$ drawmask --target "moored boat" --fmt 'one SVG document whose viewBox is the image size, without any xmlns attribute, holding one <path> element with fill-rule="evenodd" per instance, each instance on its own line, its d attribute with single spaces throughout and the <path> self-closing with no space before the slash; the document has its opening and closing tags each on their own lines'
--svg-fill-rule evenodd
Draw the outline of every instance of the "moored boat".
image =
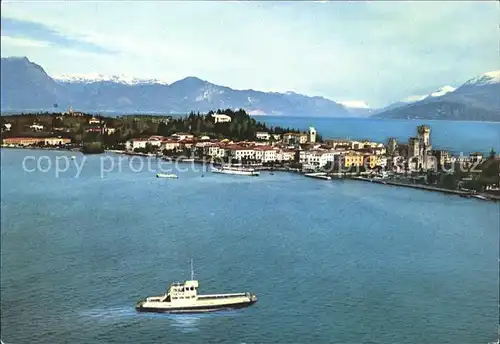
<svg viewBox="0 0 500 344">
<path fill-rule="evenodd" d="M 255 170 L 255 169 L 250 168 L 238 167 L 225 166 L 227 167 L 222 166 L 224 167 L 216 168 L 212 168 L 212 172 L 215 173 L 230 174 L 237 175 L 258 176 L 260 175 L 260 172 Z"/>
<path fill-rule="evenodd" d="M 170 178 L 174 179 L 178 178 L 178 176 L 174 174 L 165 174 L 159 173 L 155 176 L 158 178 Z"/>
</svg>

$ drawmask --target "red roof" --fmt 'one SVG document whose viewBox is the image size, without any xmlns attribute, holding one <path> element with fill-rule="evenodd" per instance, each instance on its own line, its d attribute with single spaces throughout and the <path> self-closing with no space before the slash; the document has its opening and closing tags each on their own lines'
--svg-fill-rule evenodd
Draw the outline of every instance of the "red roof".
<svg viewBox="0 0 500 344">
<path fill-rule="evenodd" d="M 273 151 L 274 149 L 273 147 L 267 146 L 259 146 L 254 148 L 256 149 L 254 150 L 265 151 Z"/>
</svg>

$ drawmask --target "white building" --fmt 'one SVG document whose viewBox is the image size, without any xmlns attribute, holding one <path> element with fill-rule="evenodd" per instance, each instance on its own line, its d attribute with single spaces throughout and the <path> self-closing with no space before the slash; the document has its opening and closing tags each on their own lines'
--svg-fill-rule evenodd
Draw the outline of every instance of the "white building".
<svg viewBox="0 0 500 344">
<path fill-rule="evenodd" d="M 168 140 L 163 140 L 161 143 L 160 149 L 162 150 L 166 150 L 171 151 L 178 149 L 180 147 L 180 143 L 179 142 L 175 140 L 171 140 L 167 139 Z"/>
<path fill-rule="evenodd" d="M 126 150 L 132 151 L 139 148 L 146 148 L 146 144 L 148 143 L 148 139 L 131 139 L 127 141 L 126 142 Z"/>
<path fill-rule="evenodd" d="M 151 136 L 147 141 L 151 146 L 160 147 L 162 144 L 163 139 L 164 141 L 164 137 L 160 136 Z"/>
<path fill-rule="evenodd" d="M 336 155 L 339 155 L 339 152 L 330 151 L 324 150 L 312 150 L 306 151 L 304 150 L 299 152 L 299 162 L 305 165 L 312 166 L 317 168 L 325 166 L 329 162 L 333 163 Z"/>
<path fill-rule="evenodd" d="M 41 131 L 45 128 L 44 127 L 43 125 L 36 124 L 32 124 L 29 128 L 34 131 Z"/>
<path fill-rule="evenodd" d="M 276 161 L 277 159 L 277 153 L 275 149 L 271 147 L 267 146 L 263 147 L 255 147 L 254 152 L 255 160 L 260 161 L 263 163 L 267 162 Z"/>
<path fill-rule="evenodd" d="M 116 128 L 105 127 L 104 130 L 104 132 L 108 134 L 109 135 L 110 135 L 116 132 Z"/>
<path fill-rule="evenodd" d="M 223 114 L 212 114 L 213 119 L 214 117 L 214 122 L 217 123 L 224 123 L 231 122 L 231 120 L 232 120 L 230 116 Z"/>
<path fill-rule="evenodd" d="M 266 140 L 266 141 L 270 139 L 270 134 L 267 132 L 265 132 L 259 131 L 255 133 L 255 134 L 256 139 L 262 140 Z"/>
<path fill-rule="evenodd" d="M 299 133 L 287 133 L 283 135 L 283 142 L 286 144 L 303 144 L 307 143 L 308 137 L 308 135 L 307 134 Z"/>
<path fill-rule="evenodd" d="M 282 150 L 278 152 L 277 151 L 276 160 L 281 161 L 291 161 L 295 160 L 295 151 L 293 150 Z"/>
<path fill-rule="evenodd" d="M 194 135 L 189 133 L 184 133 L 180 132 L 172 135 L 172 138 L 180 140 L 191 139 L 195 138 L 194 137 Z"/>
<path fill-rule="evenodd" d="M 97 118 L 93 117 L 89 120 L 88 124 L 100 124 L 101 121 Z"/>
<path fill-rule="evenodd" d="M 253 148 L 241 147 L 243 146 L 235 145 L 231 145 L 226 148 L 226 154 L 231 157 L 238 160 L 245 159 L 255 159 L 255 152 Z"/>
<path fill-rule="evenodd" d="M 218 144 L 210 144 L 212 145 L 208 145 L 205 147 L 206 153 L 207 155 L 213 158 L 222 158 L 226 156 L 226 149 Z"/>
</svg>

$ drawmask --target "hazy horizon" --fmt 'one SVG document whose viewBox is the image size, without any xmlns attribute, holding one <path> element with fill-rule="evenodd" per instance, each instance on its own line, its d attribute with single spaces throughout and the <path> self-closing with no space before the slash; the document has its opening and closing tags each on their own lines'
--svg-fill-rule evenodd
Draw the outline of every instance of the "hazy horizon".
<svg viewBox="0 0 500 344">
<path fill-rule="evenodd" d="M 497 31 L 498 4 L 491 2 L 390 2 L 273 2 L 269 3 L 257 2 L 131 2 L 124 6 L 111 2 L 62 2 L 48 3 L 11 1 L 1 3 L 2 13 L 1 56 L 25 56 L 43 67 L 50 76 L 81 74 L 125 75 L 141 78 L 155 78 L 169 83 L 191 76 L 236 89 L 282 92 L 291 91 L 312 96 L 321 96 L 338 102 L 367 104 L 374 109 L 409 97 L 429 93 L 442 86 L 449 85 L 456 87 L 473 77 L 498 68 L 498 37 L 490 33 Z"/>
</svg>

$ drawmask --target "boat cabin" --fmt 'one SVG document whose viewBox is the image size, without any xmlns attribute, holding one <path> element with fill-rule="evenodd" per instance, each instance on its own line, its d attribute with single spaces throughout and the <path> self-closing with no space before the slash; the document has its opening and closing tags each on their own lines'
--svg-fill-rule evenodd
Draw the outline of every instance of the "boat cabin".
<svg viewBox="0 0 500 344">
<path fill-rule="evenodd" d="M 163 296 L 159 297 L 151 297 L 147 299 L 147 301 L 170 302 L 194 301 L 197 297 L 198 281 L 196 280 L 189 280 L 182 283 L 172 283 L 169 287 L 168 291 Z"/>
</svg>

